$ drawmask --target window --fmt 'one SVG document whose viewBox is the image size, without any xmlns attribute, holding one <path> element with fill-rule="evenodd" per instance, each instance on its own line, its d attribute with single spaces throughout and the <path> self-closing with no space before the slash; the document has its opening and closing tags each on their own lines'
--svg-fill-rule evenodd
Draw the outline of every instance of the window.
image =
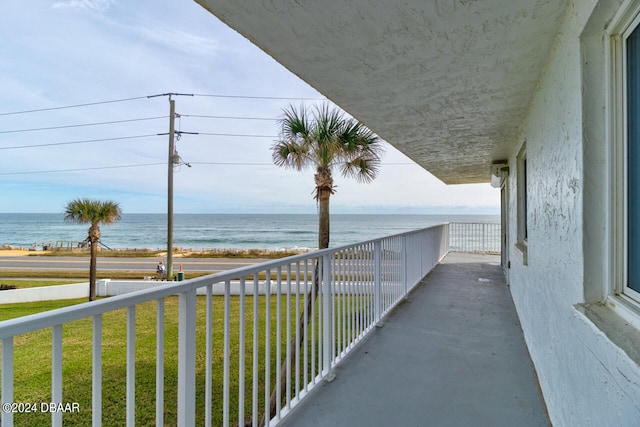
<svg viewBox="0 0 640 427">
<path fill-rule="evenodd" d="M 640 299 L 640 13 L 640 2 L 632 2 L 626 9 L 619 12 L 612 27 L 610 50 L 613 89 L 610 108 L 611 114 L 612 157 L 611 166 L 614 201 L 611 209 L 612 225 L 612 251 L 613 283 L 612 290 L 614 295 L 618 295 L 638 303 Z"/>
<path fill-rule="evenodd" d="M 517 241 L 516 245 L 523 257 L 523 264 L 527 265 L 528 228 L 527 221 L 527 167 L 526 144 L 524 142 L 516 158 L 517 172 L 517 185 L 516 189 L 517 193 Z"/>
<path fill-rule="evenodd" d="M 626 262 L 627 266 L 627 279 L 625 284 L 626 290 L 635 293 L 640 292 L 640 30 L 636 18 L 634 26 L 624 39 L 624 55 L 626 66 L 625 92 L 626 98 L 626 149 L 627 153 L 626 160 L 626 172 L 627 186 L 626 190 L 627 210 L 626 230 L 627 250 Z"/>
</svg>

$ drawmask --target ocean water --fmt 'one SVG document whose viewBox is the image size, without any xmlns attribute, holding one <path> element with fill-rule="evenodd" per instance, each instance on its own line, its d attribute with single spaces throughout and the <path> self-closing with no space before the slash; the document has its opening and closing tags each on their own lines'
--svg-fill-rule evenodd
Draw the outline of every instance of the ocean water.
<svg viewBox="0 0 640 427">
<path fill-rule="evenodd" d="M 317 248 L 317 215 L 293 214 L 174 214 L 173 246 L 185 249 L 268 249 L 272 250 L 301 248 L 308 249 Z M 331 247 L 348 244 L 422 228 L 446 222 L 499 222 L 499 215 L 356 215 L 336 214 L 331 216 Z M 81 241 L 87 237 L 88 225 L 79 225 L 65 222 L 62 214 L 18 214 L 0 213 L 0 246 L 6 245 L 28 248 L 35 244 L 56 240 Z M 146 248 L 155 249 L 166 248 L 167 218 L 165 214 L 124 214 L 121 220 L 114 224 L 101 226 L 101 242 L 111 248 Z"/>
</svg>

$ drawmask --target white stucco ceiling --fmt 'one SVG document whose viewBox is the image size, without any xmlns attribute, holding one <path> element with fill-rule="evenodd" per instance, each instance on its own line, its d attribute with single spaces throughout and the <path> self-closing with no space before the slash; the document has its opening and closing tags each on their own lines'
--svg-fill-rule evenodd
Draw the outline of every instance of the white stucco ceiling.
<svg viewBox="0 0 640 427">
<path fill-rule="evenodd" d="M 286 0 L 259 1 L 251 0 L 196 0 L 225 23 L 242 34 L 290 70 L 358 119 L 445 183 L 473 183 L 490 181 L 490 163 L 508 157 L 510 144 L 517 142 L 518 130 L 527 113 L 531 98 L 563 18 L 567 0 L 352 0 L 348 1 Z"/>
</svg>

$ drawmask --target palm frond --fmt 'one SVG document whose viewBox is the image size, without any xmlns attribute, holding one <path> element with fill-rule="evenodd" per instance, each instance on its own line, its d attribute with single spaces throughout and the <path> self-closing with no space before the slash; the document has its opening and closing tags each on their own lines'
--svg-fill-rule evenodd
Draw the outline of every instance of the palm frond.
<svg viewBox="0 0 640 427">
<path fill-rule="evenodd" d="M 89 223 L 93 225 L 100 224 L 110 224 L 121 219 L 121 211 L 118 203 L 111 201 L 100 201 L 87 198 L 79 198 L 68 202 L 65 208 L 65 213 L 64 220 L 76 223 Z"/>
<path fill-rule="evenodd" d="M 272 146 L 272 157 L 274 164 L 280 167 L 293 168 L 291 169 L 301 170 L 310 165 L 308 158 L 308 148 L 307 146 L 296 141 L 288 140 L 276 141 Z"/>
<path fill-rule="evenodd" d="M 308 115 L 307 108 L 303 105 L 297 109 L 294 105 L 290 105 L 289 109 L 284 111 L 284 117 L 279 120 L 281 140 L 294 141 L 302 141 L 307 140 L 311 128 L 309 125 L 307 115 Z"/>
<path fill-rule="evenodd" d="M 324 103 L 310 110 L 304 106 L 296 107 L 292 105 L 283 112 L 283 117 L 280 121 L 280 139 L 272 145 L 272 155 L 274 163 L 278 166 L 301 170 L 307 167 L 315 166 L 318 170 L 339 168 L 343 176 L 356 178 L 359 182 L 369 182 L 377 176 L 383 151 L 379 138 L 363 124 L 353 119 L 345 117 L 343 112 Z"/>
<path fill-rule="evenodd" d="M 368 183 L 374 180 L 378 175 L 380 167 L 380 160 L 376 158 L 359 157 L 349 161 L 347 161 L 341 164 L 341 174 L 346 177 L 353 178 L 362 183 Z"/>
<path fill-rule="evenodd" d="M 339 157 L 341 150 L 339 140 L 340 131 L 344 120 L 344 115 L 337 109 L 330 109 L 327 104 L 322 104 L 321 106 L 317 106 L 314 112 L 314 119 L 315 127 L 313 137 L 315 148 L 314 152 L 315 156 L 315 162 L 324 167 L 332 167 L 335 162 L 336 157 Z"/>
</svg>

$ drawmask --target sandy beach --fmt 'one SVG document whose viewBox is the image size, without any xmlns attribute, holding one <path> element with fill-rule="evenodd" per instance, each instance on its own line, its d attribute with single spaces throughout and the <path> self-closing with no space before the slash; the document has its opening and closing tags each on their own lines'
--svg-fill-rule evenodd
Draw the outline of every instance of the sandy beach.
<svg viewBox="0 0 640 427">
<path fill-rule="evenodd" d="M 35 252 L 24 249 L 11 249 L 9 250 L 0 250 L 0 256 L 26 256 L 29 254 L 31 254 Z"/>
</svg>

